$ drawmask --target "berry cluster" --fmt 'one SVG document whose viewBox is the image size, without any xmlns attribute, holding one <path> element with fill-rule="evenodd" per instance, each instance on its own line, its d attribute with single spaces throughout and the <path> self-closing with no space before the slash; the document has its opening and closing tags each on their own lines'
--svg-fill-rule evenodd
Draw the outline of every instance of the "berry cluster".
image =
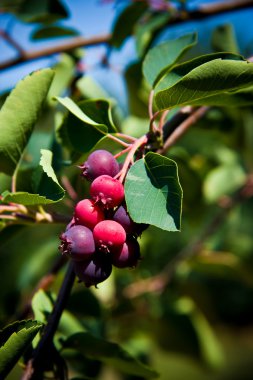
<svg viewBox="0 0 253 380">
<path fill-rule="evenodd" d="M 83 199 L 76 204 L 73 218 L 66 228 L 65 232 L 60 235 L 61 243 L 59 247 L 62 253 L 73 260 L 75 272 L 79 279 L 88 287 L 92 285 L 96 285 L 105 280 L 110 276 L 112 269 L 112 265 L 119 268 L 135 267 L 140 259 L 140 249 L 137 238 L 146 226 L 141 224 L 134 223 L 128 214 L 124 201 L 124 186 L 120 181 L 114 178 L 120 171 L 119 164 L 111 153 L 105 150 L 97 150 L 90 154 L 87 160 L 79 167 L 82 171 L 82 176 L 91 182 L 90 191 L 90 199 Z"/>
</svg>

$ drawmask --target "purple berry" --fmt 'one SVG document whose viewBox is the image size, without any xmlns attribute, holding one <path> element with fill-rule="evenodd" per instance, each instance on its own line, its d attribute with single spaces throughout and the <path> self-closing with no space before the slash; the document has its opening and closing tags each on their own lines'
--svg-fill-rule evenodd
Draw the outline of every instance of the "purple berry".
<svg viewBox="0 0 253 380">
<path fill-rule="evenodd" d="M 131 218 L 130 217 L 125 207 L 124 206 L 120 206 L 116 211 L 114 215 L 113 216 L 113 220 L 117 222 L 122 225 L 126 232 L 127 233 L 134 233 L 135 228 L 135 224 Z"/>
<path fill-rule="evenodd" d="M 119 171 L 119 164 L 111 153 L 105 150 L 96 150 L 90 154 L 87 160 L 83 164 L 79 166 L 82 171 L 82 175 L 86 178 L 91 181 L 98 177 L 102 175 L 108 175 L 114 177 Z"/>
<path fill-rule="evenodd" d="M 119 268 L 136 267 L 140 258 L 140 248 L 139 244 L 136 239 L 132 238 L 131 239 L 127 239 L 122 248 L 114 253 L 113 252 L 112 259 L 112 264 L 117 267 Z"/>
<path fill-rule="evenodd" d="M 96 285 L 104 281 L 110 276 L 112 270 L 112 266 L 110 261 L 97 255 L 95 255 L 92 259 L 88 261 L 76 262 L 74 264 L 74 269 L 76 274 L 80 281 L 84 282 L 86 287 L 91 287 L 89 286 Z"/>
<path fill-rule="evenodd" d="M 61 252 L 74 260 L 85 260 L 90 259 L 95 252 L 95 244 L 92 232 L 89 228 L 81 225 L 77 225 L 70 228 L 63 233 L 62 233 L 60 237 L 61 241 L 59 248 Z"/>
</svg>

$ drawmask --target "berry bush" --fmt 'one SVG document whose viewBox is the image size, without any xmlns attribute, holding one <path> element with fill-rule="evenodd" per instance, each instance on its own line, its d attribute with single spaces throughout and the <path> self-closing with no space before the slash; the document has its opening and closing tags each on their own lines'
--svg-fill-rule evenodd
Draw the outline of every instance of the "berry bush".
<svg viewBox="0 0 253 380">
<path fill-rule="evenodd" d="M 253 110 L 253 57 L 252 0 L 224 1 L 160 0 L 80 2 L 60 1 L 0 0 L 0 30 L 1 44 L 0 77 L 9 84 L 10 69 L 21 64 L 27 75 L 0 97 L 0 380 L 91 380 L 138 380 L 157 378 L 161 380 L 244 380 L 252 378 L 253 326 L 253 240 L 252 233 L 253 195 Z M 101 24 L 90 9 L 99 2 L 99 12 L 105 22 L 106 9 L 115 15 L 110 34 L 88 38 L 78 34 L 77 25 L 69 26 L 76 14 L 82 18 L 82 26 L 87 18 L 100 28 Z M 34 50 L 26 50 L 23 40 L 28 34 Z M 29 74 L 31 61 L 38 68 Z M 11 57 L 3 57 L 6 45 Z M 39 49 L 34 43 L 42 39 Z M 73 18 L 67 18 L 74 9 Z M 100 48 L 88 50 L 92 45 Z"/>
</svg>

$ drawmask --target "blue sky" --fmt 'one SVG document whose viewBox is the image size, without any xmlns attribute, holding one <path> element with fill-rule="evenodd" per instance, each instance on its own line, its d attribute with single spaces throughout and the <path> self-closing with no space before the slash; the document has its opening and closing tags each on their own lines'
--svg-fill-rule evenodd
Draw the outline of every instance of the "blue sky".
<svg viewBox="0 0 253 380">
<path fill-rule="evenodd" d="M 204 48 L 209 44 L 212 30 L 215 25 L 219 25 L 230 22 L 235 26 L 236 34 L 239 44 L 247 54 L 253 54 L 253 28 L 252 24 L 253 16 L 253 9 L 251 10 L 241 11 L 212 17 L 199 22 L 190 22 L 169 28 L 161 35 L 160 39 L 173 38 L 191 31 L 199 31 L 199 39 L 200 47 Z M 61 23 L 67 26 L 76 28 L 83 36 L 90 37 L 96 35 L 102 35 L 110 31 L 112 23 L 119 8 L 112 2 L 101 2 L 98 0 L 65 0 L 63 1 L 70 13 L 70 18 Z M 16 20 L 10 15 L 0 14 L 0 23 L 1 29 L 5 29 L 11 21 L 11 35 L 26 49 L 39 49 L 44 46 L 59 44 L 64 42 L 64 39 L 54 39 L 41 42 L 33 42 L 30 38 L 30 34 L 34 27 L 22 23 Z M 17 81 L 32 71 L 42 67 L 48 66 L 56 62 L 57 57 L 52 57 L 17 66 L 13 69 L 6 70 L 0 74 L 0 93 L 14 86 Z M 122 90 L 123 83 L 119 73 L 96 67 L 91 72 L 114 96 Z M 133 59 L 135 52 L 134 43 L 130 40 L 124 46 L 122 50 L 112 54 L 112 62 L 115 66 L 124 68 L 131 58 Z M 85 59 L 88 66 L 93 67 L 98 60 L 105 52 L 105 47 L 101 46 L 99 47 L 86 49 Z M 16 52 L 0 38 L 0 60 L 4 61 L 15 56 Z M 188 2 L 193 6 L 195 6 L 203 1 L 197 0 Z M 216 2 L 213 0 L 205 1 L 206 2 Z"/>
</svg>

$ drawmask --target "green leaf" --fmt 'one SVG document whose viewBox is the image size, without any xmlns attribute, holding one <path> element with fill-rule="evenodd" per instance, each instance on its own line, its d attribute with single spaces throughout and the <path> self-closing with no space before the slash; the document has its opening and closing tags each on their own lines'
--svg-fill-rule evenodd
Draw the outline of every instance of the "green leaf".
<svg viewBox="0 0 253 380">
<path fill-rule="evenodd" d="M 144 95 L 143 86 L 142 65 L 140 60 L 129 65 L 124 73 L 127 87 L 128 101 L 129 113 L 134 115 L 138 117 L 148 117 L 147 105 L 148 97 L 150 91 L 148 90 L 145 97 Z"/>
<path fill-rule="evenodd" d="M 235 107 L 249 106 L 253 104 L 253 86 L 250 86 L 246 88 L 238 91 L 234 91 L 224 92 L 223 93 L 207 97 L 204 100 L 205 105 L 214 106 L 223 106 L 232 107 L 237 106 Z M 193 105 L 203 105 L 203 99 L 199 99 L 192 102 L 190 103 Z"/>
<path fill-rule="evenodd" d="M 129 6 L 124 9 L 121 14 L 117 17 L 116 21 L 113 26 L 112 35 L 110 42 L 112 46 L 117 47 L 115 48 L 120 48 L 125 39 L 131 35 L 133 31 L 135 25 L 140 18 L 148 8 L 147 4 L 144 2 L 135 2 Z"/>
<path fill-rule="evenodd" d="M 133 375 L 139 376 L 145 378 L 153 378 L 158 376 L 157 372 L 156 372 L 147 366 L 143 364 L 133 357 L 126 351 L 119 346 L 118 344 L 109 342 L 105 340 L 96 337 L 88 333 L 76 333 L 67 339 L 63 344 L 63 348 L 73 348 L 77 350 L 86 357 L 98 360 L 108 365 L 112 366 L 120 371 Z"/>
<path fill-rule="evenodd" d="M 159 80 L 182 56 L 188 50 L 197 43 L 197 37 L 196 33 L 191 33 L 174 40 L 170 40 L 160 44 L 154 47 L 148 51 L 143 62 L 143 73 L 146 79 L 153 88 Z"/>
<path fill-rule="evenodd" d="M 249 86 L 253 84 L 253 64 L 249 62 L 242 60 L 240 56 L 225 54 L 227 53 L 220 53 L 220 58 L 217 58 L 217 54 L 214 54 L 201 57 L 177 66 L 168 74 L 163 77 L 158 84 L 155 91 L 155 102 L 158 110 L 163 110 L 172 107 L 189 104 L 195 104 L 196 100 L 200 104 L 205 105 L 205 98 L 216 95 L 220 96 L 223 93 L 229 93 L 229 91 L 235 91 Z"/>
<path fill-rule="evenodd" d="M 35 22 L 48 23 L 53 22 L 57 20 L 66 18 L 68 15 L 67 11 L 60 0 L 47 0 L 35 2 L 32 0 L 22 0 L 18 2 L 21 3 L 21 7 L 17 13 L 17 17 L 21 19 L 22 21 L 27 22 L 31 22 L 31 23 Z"/>
<path fill-rule="evenodd" d="M 106 134 L 108 130 L 106 125 L 99 123 L 98 123 L 94 120 L 91 119 L 88 115 L 83 112 L 81 107 L 75 103 L 69 98 L 67 97 L 63 98 L 57 97 L 56 99 L 71 113 L 77 118 L 82 121 L 85 125 L 87 125 L 91 126 L 101 133 L 102 133 Z M 99 104 L 97 107 L 99 111 Z M 99 99 L 98 102 L 100 102 Z"/>
<path fill-rule="evenodd" d="M 40 165 L 34 173 L 32 177 L 32 182 L 33 188 L 39 192 L 34 194 L 26 192 L 19 192 L 11 193 L 6 190 L 3 194 L 3 202 L 12 202 L 21 204 L 29 206 L 40 205 L 44 205 L 54 203 L 60 201 L 64 197 L 65 191 L 59 183 L 54 171 L 52 167 L 52 152 L 45 149 L 41 149 L 41 154 Z"/>
<path fill-rule="evenodd" d="M 179 181 L 176 163 L 170 159 L 155 153 L 149 152 L 144 159 L 139 160 L 132 166 L 128 172 L 125 183 L 125 194 L 128 211 L 133 220 L 138 223 L 147 223 L 168 231 L 180 231 L 182 199 L 182 190 Z"/>
<path fill-rule="evenodd" d="M 69 99 L 65 102 L 65 97 L 63 104 L 60 98 L 60 102 L 68 108 L 70 112 L 67 116 L 64 122 L 57 132 L 59 138 L 63 143 L 71 149 L 77 152 L 84 153 L 89 152 L 97 142 L 107 134 L 108 130 L 115 133 L 116 129 L 111 118 L 111 107 L 109 102 L 103 99 L 82 101 L 77 105 Z"/>
<path fill-rule="evenodd" d="M 150 17 L 148 18 L 145 14 L 145 22 L 139 23 L 137 25 L 135 29 L 136 47 L 139 58 L 140 56 L 141 58 L 145 51 L 151 43 L 152 39 L 155 37 L 155 33 L 168 23 L 171 18 L 171 14 L 168 12 L 164 13 L 151 13 Z"/>
<path fill-rule="evenodd" d="M 221 51 L 235 53 L 235 54 L 239 53 L 239 49 L 237 44 L 233 26 L 232 24 L 225 24 L 217 27 L 214 31 L 212 35 L 212 41 L 211 41 L 214 51 L 220 52 Z"/>
<path fill-rule="evenodd" d="M 77 30 L 70 28 L 59 26 L 49 26 L 47 27 L 41 27 L 35 30 L 32 34 L 31 38 L 34 40 L 40 40 L 50 38 L 56 38 L 70 36 L 76 36 L 79 34 Z"/>
<path fill-rule="evenodd" d="M 36 121 L 42 108 L 43 103 L 46 97 L 54 75 L 53 71 L 50 69 L 44 69 L 35 72 L 28 76 L 18 83 L 15 89 L 10 93 L 0 111 L 0 123 L 1 127 L 0 136 L 0 170 L 7 174 L 11 175 L 14 171 L 20 159 L 29 139 Z"/>
<path fill-rule="evenodd" d="M 27 320 L 29 321 L 17 321 L 0 331 L 0 370 L 1 378 L 4 379 L 14 366 L 36 335 L 41 328 L 42 324 L 35 321 Z"/>
</svg>

